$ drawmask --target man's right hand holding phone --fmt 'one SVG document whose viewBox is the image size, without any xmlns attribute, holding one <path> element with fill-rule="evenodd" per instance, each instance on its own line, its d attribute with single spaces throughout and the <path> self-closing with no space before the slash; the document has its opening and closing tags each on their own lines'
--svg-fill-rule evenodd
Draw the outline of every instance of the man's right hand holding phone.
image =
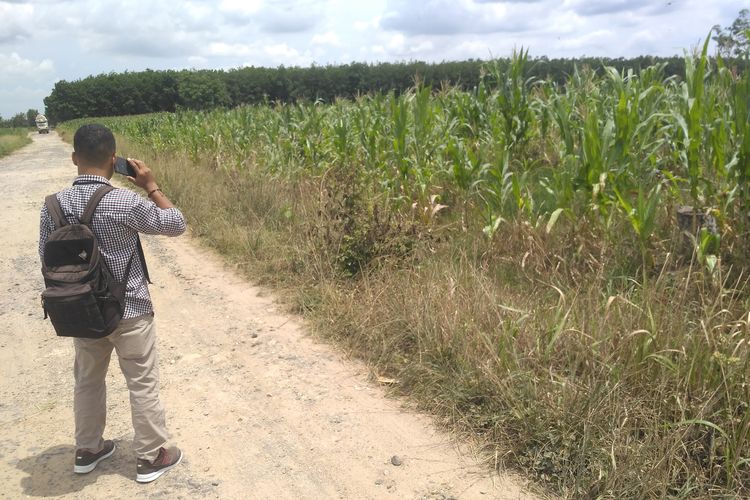
<svg viewBox="0 0 750 500">
<path fill-rule="evenodd" d="M 127 178 L 130 182 L 146 191 L 148 197 L 160 208 L 165 209 L 174 207 L 170 200 L 166 197 L 157 184 L 153 173 L 150 168 L 146 166 L 144 162 L 136 159 L 128 158 L 127 162 L 132 167 L 135 172 L 135 177 L 127 176 Z"/>
</svg>

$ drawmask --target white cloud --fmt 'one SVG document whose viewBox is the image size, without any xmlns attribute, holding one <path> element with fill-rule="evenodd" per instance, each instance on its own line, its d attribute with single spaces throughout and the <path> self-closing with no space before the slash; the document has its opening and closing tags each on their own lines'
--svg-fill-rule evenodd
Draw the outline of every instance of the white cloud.
<svg viewBox="0 0 750 500">
<path fill-rule="evenodd" d="M 258 13 L 256 17 L 263 31 L 269 33 L 298 33 L 308 31 L 317 25 L 322 18 L 323 14 L 323 6 L 325 2 L 310 0 L 274 0 L 263 7 Z"/>
<path fill-rule="evenodd" d="M 213 10 L 211 6 L 199 2 L 193 1 L 189 1 L 184 3 L 182 7 L 185 13 L 191 18 L 197 19 L 202 18 L 208 17 L 212 15 Z"/>
<path fill-rule="evenodd" d="M 403 34 L 399 33 L 392 36 L 390 40 L 387 45 L 388 48 L 394 51 L 402 51 L 404 47 L 405 43 L 405 37 Z"/>
<path fill-rule="evenodd" d="M 263 49 L 266 54 L 270 56 L 285 59 L 291 58 L 295 58 L 299 56 L 299 52 L 297 50 L 290 47 L 285 43 L 280 44 L 276 44 L 265 46 Z"/>
<path fill-rule="evenodd" d="M 371 23 L 366 21 L 355 21 L 353 25 L 354 28 L 358 31 L 364 31 L 368 29 L 371 25 Z"/>
<path fill-rule="evenodd" d="M 52 60 L 48 59 L 36 60 L 27 59 L 15 52 L 7 54 L 0 52 L 0 101 L 0 115 L 7 118 L 18 112 L 24 112 L 29 109 L 42 109 L 42 100 L 49 92 L 55 80 L 55 66 Z"/>
<path fill-rule="evenodd" d="M 301 52 L 285 43 L 278 44 L 270 44 L 262 47 L 262 52 L 265 56 L 265 60 L 259 62 L 263 65 L 274 66 L 284 65 L 285 66 L 301 66 L 308 65 L 313 62 L 311 55 L 308 51 Z"/>
<path fill-rule="evenodd" d="M 34 9 L 33 5 L 9 3 L 0 1 L 0 43 L 24 39 L 31 35 L 34 25 L 33 19 Z"/>
<path fill-rule="evenodd" d="M 355 21 L 352 25 L 356 31 L 379 30 L 382 17 L 380 16 L 376 16 L 368 21 L 363 21 L 361 20 Z"/>
<path fill-rule="evenodd" d="M 423 54 L 427 54 L 435 48 L 433 42 L 429 40 L 420 40 L 422 41 L 417 41 L 409 46 L 408 51 L 415 55 Z"/>
<path fill-rule="evenodd" d="M 557 15 L 553 16 L 550 20 L 549 29 L 550 34 L 557 35 L 571 33 L 582 33 L 586 24 L 586 20 L 572 11 L 565 11 Z"/>
<path fill-rule="evenodd" d="M 512 10 L 503 3 L 476 3 L 472 0 L 427 0 L 420 2 L 400 0 L 389 0 L 388 9 L 379 24 L 386 30 L 398 31 L 414 35 L 455 35 L 469 33 L 486 33 L 515 32 L 527 28 L 534 18 L 526 14 L 528 5 L 534 6 L 536 4 L 515 4 Z"/>
<path fill-rule="evenodd" d="M 568 50 L 573 49 L 577 50 L 580 54 L 585 54 L 587 49 L 591 52 L 591 49 L 599 49 L 605 41 L 613 35 L 611 31 L 604 29 L 599 29 L 601 30 L 592 31 L 582 35 L 563 39 L 558 42 L 560 48 Z M 593 50 L 594 54 L 598 53 L 600 50 Z"/>
<path fill-rule="evenodd" d="M 338 35 L 334 32 L 330 31 L 328 32 L 314 35 L 311 41 L 312 45 L 326 45 L 335 47 L 340 46 L 340 41 Z"/>
<path fill-rule="evenodd" d="M 198 69 L 202 69 L 207 67 L 210 61 L 208 58 L 201 56 L 189 56 L 188 61 L 190 67 Z"/>
<path fill-rule="evenodd" d="M 208 45 L 207 55 L 214 56 L 246 56 L 254 51 L 253 46 L 238 43 L 232 44 L 221 42 L 214 42 Z"/>
<path fill-rule="evenodd" d="M 257 13 L 263 5 L 262 0 L 221 0 L 219 3 L 219 9 L 224 12 L 232 14 L 251 15 Z"/>
<path fill-rule="evenodd" d="M 489 58 L 491 55 L 491 50 L 486 41 L 482 41 L 473 39 L 459 43 L 455 48 L 455 52 L 461 59 L 478 58 Z"/>
<path fill-rule="evenodd" d="M 20 77 L 30 81 L 41 81 L 50 77 L 54 72 L 54 64 L 51 60 L 45 59 L 37 62 L 21 57 L 18 53 L 14 52 L 9 54 L 0 53 L 0 68 L 3 68 L 0 72 L 0 82 L 6 83 Z"/>
<path fill-rule="evenodd" d="M 384 59 L 396 60 L 413 59 L 418 59 L 435 60 L 434 53 L 437 45 L 431 40 L 421 37 L 407 37 L 400 33 L 393 34 L 382 44 L 374 45 L 371 50 L 372 53 Z"/>
<path fill-rule="evenodd" d="M 598 0 L 594 1 L 588 0 L 567 0 L 566 5 L 582 15 L 593 16 L 605 14 L 612 14 L 625 11 L 630 12 L 641 9 L 645 7 L 654 5 L 653 0 Z M 666 4 L 669 2 L 663 2 Z"/>
</svg>

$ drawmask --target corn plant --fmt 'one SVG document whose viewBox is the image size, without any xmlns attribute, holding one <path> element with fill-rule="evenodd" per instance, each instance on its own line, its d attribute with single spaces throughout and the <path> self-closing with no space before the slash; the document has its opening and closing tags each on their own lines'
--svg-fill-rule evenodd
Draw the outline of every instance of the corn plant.
<svg viewBox="0 0 750 500">
<path fill-rule="evenodd" d="M 531 131 L 533 116 L 530 102 L 529 87 L 533 84 L 533 80 L 525 78 L 524 71 L 528 61 L 528 49 L 519 51 L 514 51 L 506 71 L 502 70 L 499 64 L 494 64 L 491 69 L 491 74 L 497 85 L 495 96 L 497 108 L 503 120 L 506 143 L 511 148 L 517 145 L 524 145 Z"/>
<path fill-rule="evenodd" d="M 690 194 L 695 205 L 702 205 L 704 200 L 700 197 L 704 171 L 701 155 L 701 147 L 704 137 L 703 119 L 704 115 L 705 87 L 705 80 L 709 69 L 707 54 L 709 39 L 707 37 L 699 57 L 686 57 L 686 76 L 685 81 L 679 85 L 679 109 L 674 111 L 674 117 L 678 126 L 678 153 L 680 161 L 686 172 L 690 185 Z"/>
<path fill-rule="evenodd" d="M 635 204 L 631 204 L 615 187 L 614 190 L 620 206 L 624 211 L 633 230 L 637 237 L 642 259 L 642 264 L 643 282 L 645 287 L 648 280 L 648 274 L 652 266 L 653 262 L 652 256 L 650 252 L 650 240 L 656 227 L 656 217 L 661 194 L 661 184 L 657 184 L 646 194 L 642 188 L 638 188 L 638 195 Z"/>
</svg>

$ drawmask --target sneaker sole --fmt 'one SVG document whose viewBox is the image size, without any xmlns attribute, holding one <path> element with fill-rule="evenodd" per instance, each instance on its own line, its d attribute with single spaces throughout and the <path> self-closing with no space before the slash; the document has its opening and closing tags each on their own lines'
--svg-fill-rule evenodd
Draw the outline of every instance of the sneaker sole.
<svg viewBox="0 0 750 500">
<path fill-rule="evenodd" d="M 101 456 L 95 461 L 90 464 L 84 466 L 74 465 L 74 473 L 81 474 L 85 474 L 90 472 L 94 470 L 98 464 L 100 462 L 105 459 L 109 457 L 114 453 L 116 449 L 116 445 L 114 445 L 111 451 L 105 455 Z"/>
<path fill-rule="evenodd" d="M 147 483 L 151 482 L 155 480 L 168 471 L 180 464 L 183 457 L 182 451 L 180 449 L 180 455 L 177 461 L 173 464 L 169 466 L 163 468 L 157 471 L 147 474 L 137 474 L 136 481 L 140 483 Z"/>
</svg>

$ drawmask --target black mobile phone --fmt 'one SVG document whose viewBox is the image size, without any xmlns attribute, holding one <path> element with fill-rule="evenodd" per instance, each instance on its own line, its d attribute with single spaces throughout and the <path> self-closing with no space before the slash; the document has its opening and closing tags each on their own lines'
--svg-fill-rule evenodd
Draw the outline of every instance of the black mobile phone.
<svg viewBox="0 0 750 500">
<path fill-rule="evenodd" d="M 114 167 L 114 171 L 120 174 L 125 176 L 129 176 L 135 178 L 137 175 L 134 169 L 125 158 L 120 157 L 116 157 L 116 161 Z"/>
</svg>

